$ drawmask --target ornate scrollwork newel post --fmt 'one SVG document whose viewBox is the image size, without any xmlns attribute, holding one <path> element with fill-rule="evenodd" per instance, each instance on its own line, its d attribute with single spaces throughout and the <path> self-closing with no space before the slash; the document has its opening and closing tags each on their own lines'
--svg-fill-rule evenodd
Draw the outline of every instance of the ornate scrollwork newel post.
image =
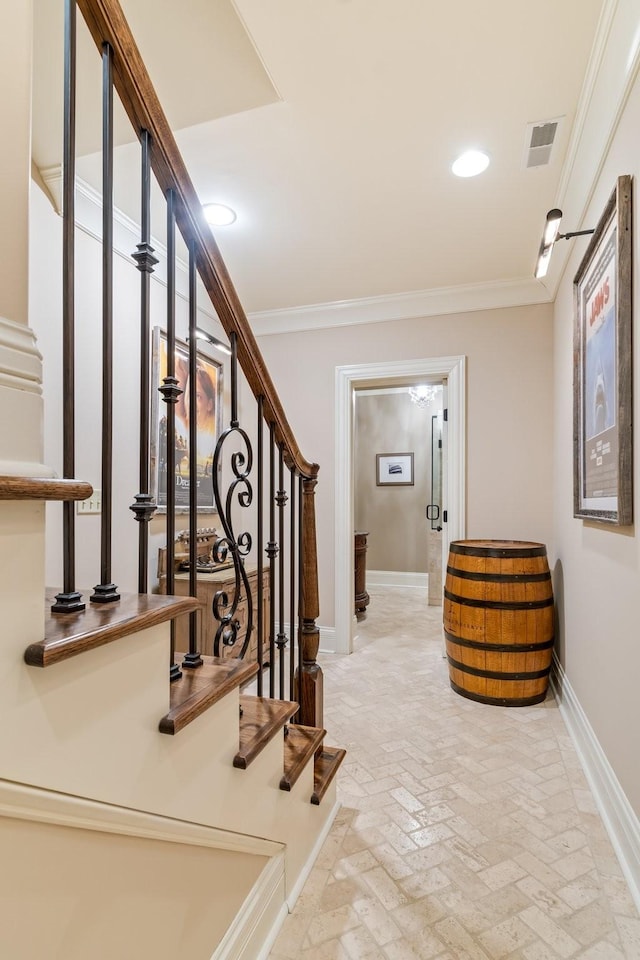
<svg viewBox="0 0 640 960">
<path fill-rule="evenodd" d="M 319 647 L 319 629 L 315 621 L 319 615 L 319 606 L 315 506 L 315 490 L 317 479 L 303 479 L 302 490 L 302 532 L 301 545 L 302 553 L 301 612 L 301 629 L 299 640 L 302 653 L 302 667 L 296 678 L 297 699 L 300 704 L 299 720 L 301 724 L 316 727 L 323 727 L 323 672 L 316 659 Z"/>
</svg>

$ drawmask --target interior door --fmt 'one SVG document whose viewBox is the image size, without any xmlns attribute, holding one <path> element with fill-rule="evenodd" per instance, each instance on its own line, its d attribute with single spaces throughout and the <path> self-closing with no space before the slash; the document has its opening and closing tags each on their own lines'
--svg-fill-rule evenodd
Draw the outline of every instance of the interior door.
<svg viewBox="0 0 640 960">
<path fill-rule="evenodd" d="M 443 407 L 441 441 L 441 455 L 442 475 L 441 479 L 442 489 L 441 498 L 442 508 L 441 512 L 442 534 L 442 578 L 444 582 L 449 551 L 448 512 L 448 506 L 446 502 L 446 493 L 449 481 L 448 470 L 448 390 L 446 378 L 443 382 Z"/>
<path fill-rule="evenodd" d="M 445 534 L 445 526 L 446 468 L 446 425 L 443 408 L 446 386 L 444 382 L 437 395 L 437 404 L 431 418 L 430 430 L 431 436 L 431 489 L 430 502 L 427 508 L 427 520 L 430 524 L 428 568 L 429 576 L 428 601 L 430 605 L 441 605 L 443 573 L 442 541 Z"/>
<path fill-rule="evenodd" d="M 431 530 L 442 531 L 442 517 L 443 465 L 442 446 L 443 422 L 441 412 L 432 415 L 431 422 L 431 501 L 427 509 L 427 517 L 431 525 Z"/>
</svg>

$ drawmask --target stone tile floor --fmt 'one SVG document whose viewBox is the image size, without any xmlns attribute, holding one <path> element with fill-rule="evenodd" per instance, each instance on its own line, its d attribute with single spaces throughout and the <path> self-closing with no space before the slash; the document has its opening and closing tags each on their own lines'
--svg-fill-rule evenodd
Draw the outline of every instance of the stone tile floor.
<svg viewBox="0 0 640 960">
<path fill-rule="evenodd" d="M 441 608 L 427 608 L 420 591 L 404 588 L 380 588 L 371 591 L 371 603 L 350 657 L 324 656 L 326 741 L 349 750 L 339 776 L 338 794 L 342 807 L 292 914 L 287 918 L 270 954 L 271 960 L 541 960 L 640 960 L 640 920 L 561 716 L 551 695 L 541 705 L 514 709 L 477 704 L 454 693 L 449 686 L 441 632 Z"/>
</svg>

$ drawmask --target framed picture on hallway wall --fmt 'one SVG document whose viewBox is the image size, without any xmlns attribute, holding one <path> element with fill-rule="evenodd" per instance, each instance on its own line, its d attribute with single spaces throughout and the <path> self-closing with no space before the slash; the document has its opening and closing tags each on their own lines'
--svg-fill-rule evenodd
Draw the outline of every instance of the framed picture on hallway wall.
<svg viewBox="0 0 640 960">
<path fill-rule="evenodd" d="M 400 453 L 398 454 L 376 454 L 376 486 L 391 485 L 414 485 L 413 453 Z"/>
<path fill-rule="evenodd" d="M 196 474 L 198 512 L 207 513 L 215 512 L 212 475 L 214 451 L 221 430 L 222 402 L 222 365 L 198 351 L 196 355 L 197 455 Z M 167 336 L 157 326 L 153 330 L 152 351 L 151 458 L 151 488 L 160 514 L 166 512 L 168 475 L 167 454 L 167 406 L 158 390 L 167 374 Z M 182 392 L 175 406 L 175 461 L 173 473 L 176 511 L 182 514 L 188 510 L 191 478 L 189 472 L 189 401 L 188 346 L 177 340 L 175 348 L 175 375 Z"/>
<path fill-rule="evenodd" d="M 599 221 L 574 280 L 574 516 L 608 524 L 629 525 L 633 520 L 632 481 L 633 437 L 632 432 L 632 301 L 631 281 L 632 261 L 632 201 L 630 176 L 620 176 Z"/>
</svg>

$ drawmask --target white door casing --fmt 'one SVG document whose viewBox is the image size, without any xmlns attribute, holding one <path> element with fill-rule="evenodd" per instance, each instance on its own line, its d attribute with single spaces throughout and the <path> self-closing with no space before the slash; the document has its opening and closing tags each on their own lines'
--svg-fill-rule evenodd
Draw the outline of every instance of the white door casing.
<svg viewBox="0 0 640 960">
<path fill-rule="evenodd" d="M 335 500 L 335 653 L 351 653 L 354 621 L 354 565 L 353 550 L 354 504 L 353 454 L 355 390 L 366 387 L 400 385 L 403 381 L 415 383 L 417 378 L 446 378 L 448 399 L 448 469 L 443 491 L 443 506 L 447 511 L 447 523 L 443 525 L 443 557 L 445 561 L 451 540 L 464 539 L 466 527 L 466 473 L 465 462 L 466 440 L 466 373 L 464 356 L 456 356 L 351 365 L 336 367 L 335 437 L 336 441 Z"/>
</svg>

